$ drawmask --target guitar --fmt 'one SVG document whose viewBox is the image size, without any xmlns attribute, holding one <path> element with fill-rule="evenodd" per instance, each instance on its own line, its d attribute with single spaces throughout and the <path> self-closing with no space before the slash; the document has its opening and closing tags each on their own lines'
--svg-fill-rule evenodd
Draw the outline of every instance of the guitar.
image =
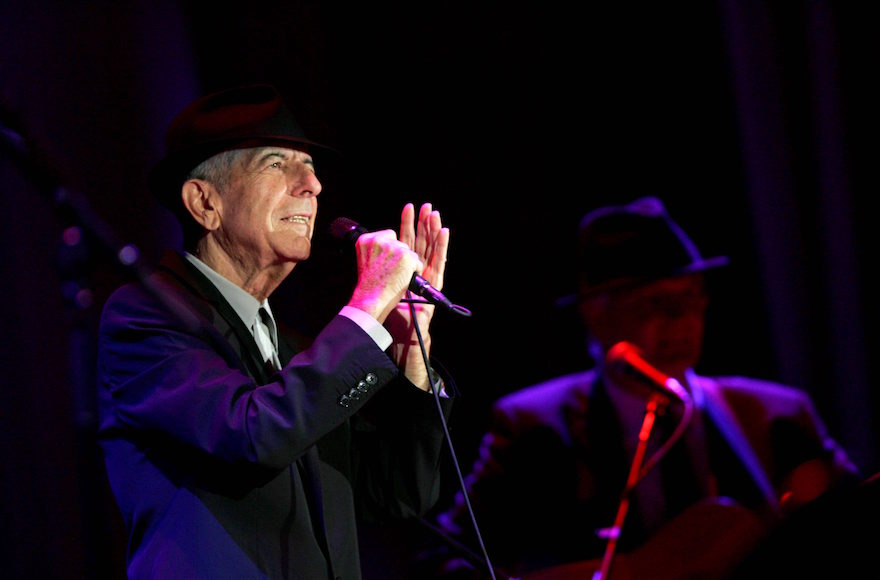
<svg viewBox="0 0 880 580">
<path fill-rule="evenodd" d="M 723 498 L 714 498 L 689 507 L 665 525 L 650 540 L 626 554 L 618 553 L 614 557 L 606 580 L 641 580 L 645 579 L 666 580 L 689 578 L 713 579 L 730 577 L 733 569 L 758 543 L 769 530 L 767 524 L 755 512 Z M 521 580 L 590 580 L 601 568 L 601 558 L 559 565 L 523 575 Z"/>
</svg>

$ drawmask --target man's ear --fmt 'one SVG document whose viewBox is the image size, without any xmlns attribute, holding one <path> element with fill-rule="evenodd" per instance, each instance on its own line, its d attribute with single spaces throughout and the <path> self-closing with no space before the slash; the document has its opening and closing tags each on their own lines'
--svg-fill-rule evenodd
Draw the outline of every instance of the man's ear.
<svg viewBox="0 0 880 580">
<path fill-rule="evenodd" d="M 211 231 L 219 227 L 219 216 L 218 209 L 219 197 L 216 190 L 209 182 L 199 179 L 189 179 L 183 185 L 181 191 L 181 198 L 184 206 L 193 218 L 197 222 L 206 230 Z"/>
</svg>

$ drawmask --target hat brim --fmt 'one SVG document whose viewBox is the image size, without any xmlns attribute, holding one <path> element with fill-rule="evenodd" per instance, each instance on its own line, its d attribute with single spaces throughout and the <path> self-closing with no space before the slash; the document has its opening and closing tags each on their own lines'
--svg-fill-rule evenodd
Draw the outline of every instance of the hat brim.
<svg viewBox="0 0 880 580">
<path fill-rule="evenodd" d="M 678 277 L 726 266 L 730 259 L 726 256 L 717 256 L 712 258 L 698 260 L 681 268 L 655 275 L 614 279 L 594 286 L 582 289 L 578 292 L 562 296 L 556 299 L 555 304 L 558 309 L 567 308 L 575 305 L 579 300 L 593 296 L 600 293 L 634 287 L 658 280 Z"/>
</svg>

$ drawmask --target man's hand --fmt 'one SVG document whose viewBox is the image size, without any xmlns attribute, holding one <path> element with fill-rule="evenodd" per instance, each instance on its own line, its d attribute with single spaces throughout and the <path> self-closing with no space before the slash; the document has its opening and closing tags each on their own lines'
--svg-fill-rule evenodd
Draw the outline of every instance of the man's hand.
<svg viewBox="0 0 880 580">
<path fill-rule="evenodd" d="M 449 240 L 449 229 L 442 227 L 439 211 L 434 211 L 430 203 L 423 204 L 420 209 L 417 227 L 414 222 L 414 207 L 411 203 L 404 206 L 401 216 L 400 241 L 413 249 L 423 266 L 419 274 L 437 290 L 442 290 L 443 285 Z M 430 382 L 420 348 L 409 303 L 401 303 L 390 312 L 384 324 L 393 338 L 391 353 L 392 357 L 410 381 L 424 390 L 430 390 Z M 428 355 L 430 351 L 429 325 L 436 307 L 428 304 L 413 304 L 417 322 Z"/>
<path fill-rule="evenodd" d="M 362 234 L 357 240 L 356 246 L 358 273 L 358 280 L 348 305 L 366 311 L 382 324 L 391 312 L 398 306 L 414 273 L 421 272 L 423 266 L 417 253 L 406 243 L 399 241 L 392 229 Z"/>
</svg>

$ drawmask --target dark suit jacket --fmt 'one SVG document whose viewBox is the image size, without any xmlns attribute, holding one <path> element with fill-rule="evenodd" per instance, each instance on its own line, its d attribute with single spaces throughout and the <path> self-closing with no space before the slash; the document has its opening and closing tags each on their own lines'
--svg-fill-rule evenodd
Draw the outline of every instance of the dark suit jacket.
<svg viewBox="0 0 880 580">
<path fill-rule="evenodd" d="M 313 341 L 292 335 L 281 340 L 280 356 L 285 368 L 276 373 L 266 367 L 249 331 L 212 284 L 177 254 L 166 257 L 149 284 L 161 293 L 148 292 L 143 285 L 129 284 L 114 292 L 105 305 L 99 331 L 99 393 L 100 435 L 109 481 L 130 532 L 127 557 L 130 578 L 360 578 L 355 518 L 405 517 L 425 512 L 436 501 L 443 434 L 434 397 L 415 388 L 361 328 L 345 317 L 336 316 Z"/>
<path fill-rule="evenodd" d="M 627 453 L 622 428 L 605 387 L 593 370 L 557 378 L 513 393 L 497 400 L 473 470 L 467 479 L 468 496 L 488 553 L 499 572 L 514 574 L 554 568 L 565 562 L 600 561 L 608 541 L 596 535 L 599 529 L 612 527 L 632 460 L 635 437 Z M 718 529 L 705 528 L 691 540 L 716 540 L 737 522 L 749 523 L 739 528 L 751 535 L 768 521 L 764 517 L 779 510 L 778 499 L 791 490 L 792 476 L 799 466 L 815 464 L 820 477 L 828 476 L 828 487 L 858 481 L 858 471 L 841 448 L 828 435 L 809 398 L 800 390 L 747 378 L 695 378 L 706 395 L 702 416 L 706 426 L 712 470 L 720 493 L 742 511 L 755 516 L 747 520 L 717 518 Z M 643 545 L 652 533 L 642 518 L 639 493 L 634 493 L 617 546 L 618 555 Z M 477 547 L 464 501 L 460 493 L 453 506 L 439 515 L 438 522 L 452 539 Z M 680 571 L 703 556 L 697 549 L 679 555 Z M 461 551 L 438 549 L 448 559 L 461 559 Z M 582 568 L 573 576 L 558 573 L 547 578 L 590 577 Z M 629 411 L 644 415 L 646 399 Z M 658 558 L 674 553 L 667 550 L 653 553 Z"/>
</svg>

